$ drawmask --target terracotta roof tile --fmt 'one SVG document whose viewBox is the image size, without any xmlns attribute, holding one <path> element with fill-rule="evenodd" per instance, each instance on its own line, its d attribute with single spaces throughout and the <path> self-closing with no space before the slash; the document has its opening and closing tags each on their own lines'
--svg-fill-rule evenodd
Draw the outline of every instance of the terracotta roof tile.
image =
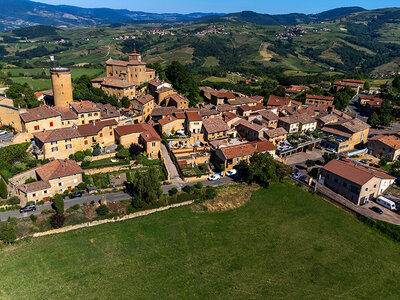
<svg viewBox="0 0 400 300">
<path fill-rule="evenodd" d="M 226 159 L 233 159 L 233 158 L 245 156 L 254 154 L 256 151 L 255 147 L 248 143 L 244 144 L 238 145 L 233 146 L 225 147 L 223 147 L 219 149 L 223 154 Z"/>
<path fill-rule="evenodd" d="M 25 123 L 39 120 L 44 119 L 60 116 L 60 115 L 61 114 L 54 110 L 50 107 L 46 105 L 43 105 L 35 108 L 29 109 L 24 113 L 20 114 L 20 116 Z"/>
<path fill-rule="evenodd" d="M 142 96 L 134 99 L 136 100 L 142 104 L 143 105 L 144 105 L 149 102 L 155 99 L 154 98 L 153 96 L 148 94 L 149 95 Z"/>
<path fill-rule="evenodd" d="M 95 103 L 85 100 L 84 101 L 74 102 L 70 103 L 70 105 L 78 114 L 80 113 L 99 112 L 100 110 L 100 109 L 96 107 Z"/>
<path fill-rule="evenodd" d="M 203 126 L 207 133 L 209 134 L 216 133 L 224 131 L 228 131 L 230 129 L 229 127 L 222 119 L 218 118 L 209 118 L 211 119 L 207 119 L 203 120 Z"/>
</svg>

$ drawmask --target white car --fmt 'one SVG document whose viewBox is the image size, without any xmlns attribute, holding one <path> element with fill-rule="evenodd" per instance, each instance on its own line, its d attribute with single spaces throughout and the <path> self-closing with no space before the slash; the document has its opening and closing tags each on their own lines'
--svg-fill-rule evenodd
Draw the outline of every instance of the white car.
<svg viewBox="0 0 400 300">
<path fill-rule="evenodd" d="M 236 169 L 232 169 L 230 170 L 225 173 L 227 177 L 228 176 L 232 176 L 237 174 L 237 170 Z"/>
<path fill-rule="evenodd" d="M 208 180 L 213 181 L 215 181 L 221 178 L 221 175 L 218 173 L 216 173 L 208 177 Z"/>
<path fill-rule="evenodd" d="M 0 130 L 0 135 L 4 135 L 8 133 L 8 132 L 4 130 Z"/>
</svg>

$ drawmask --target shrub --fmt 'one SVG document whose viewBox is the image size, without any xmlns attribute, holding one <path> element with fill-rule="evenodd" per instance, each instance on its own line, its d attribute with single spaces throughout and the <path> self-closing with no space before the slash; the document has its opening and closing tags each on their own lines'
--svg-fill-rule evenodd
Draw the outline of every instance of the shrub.
<svg viewBox="0 0 400 300">
<path fill-rule="evenodd" d="M 12 243 L 16 238 L 16 230 L 14 226 L 8 223 L 4 223 L 0 228 L 0 240 L 7 243 Z"/>
<path fill-rule="evenodd" d="M 44 200 L 40 200 L 38 203 L 40 205 L 42 205 L 46 202 Z"/>
<path fill-rule="evenodd" d="M 214 187 L 208 186 L 205 191 L 205 199 L 210 200 L 214 199 L 217 195 L 218 193 L 216 188 Z"/>
<path fill-rule="evenodd" d="M 134 197 L 132 200 L 132 206 L 137 209 L 140 209 L 146 206 L 146 202 L 144 201 L 139 197 Z"/>
<path fill-rule="evenodd" d="M 109 212 L 109 207 L 107 205 L 103 204 L 101 205 L 96 209 L 96 213 L 100 216 L 104 216 L 108 214 Z"/>
<path fill-rule="evenodd" d="M 178 189 L 175 187 L 171 189 L 170 188 L 169 193 L 171 196 L 177 194 L 178 193 Z"/>
<path fill-rule="evenodd" d="M 379 162 L 379 165 L 382 167 L 386 166 L 389 161 L 390 160 L 385 157 L 382 157 Z"/>
<path fill-rule="evenodd" d="M 203 183 L 201 182 L 199 182 L 195 184 L 195 187 L 198 189 L 202 189 L 203 187 Z"/>
<path fill-rule="evenodd" d="M 99 148 L 94 148 L 92 154 L 93 156 L 97 156 L 101 154 L 101 152 Z"/>
<path fill-rule="evenodd" d="M 77 161 L 83 161 L 85 157 L 85 155 L 83 151 L 78 151 L 75 153 L 75 157 Z"/>
<path fill-rule="evenodd" d="M 45 215 L 46 214 L 54 214 L 56 211 L 53 209 L 46 209 L 42 210 L 41 214 Z"/>
<path fill-rule="evenodd" d="M 37 219 L 37 216 L 32 214 L 31 216 L 30 214 L 30 218 L 33 223 L 35 223 Z"/>
<path fill-rule="evenodd" d="M 71 214 L 65 218 L 65 226 L 74 225 L 80 224 L 88 221 L 88 220 L 84 215 L 80 214 Z"/>
<path fill-rule="evenodd" d="M 90 156 L 88 157 L 92 156 L 92 150 L 91 149 L 87 149 L 83 151 L 85 155 L 86 156 Z"/>
<path fill-rule="evenodd" d="M 74 154 L 70 154 L 69 157 L 70 160 L 76 160 L 76 158 Z"/>
<path fill-rule="evenodd" d="M 120 149 L 116 155 L 117 158 L 122 159 L 126 159 L 128 158 L 130 154 L 128 149 L 124 148 Z"/>
<path fill-rule="evenodd" d="M 50 223 L 52 227 L 56 229 L 62 227 L 64 224 L 65 220 L 65 216 L 61 214 L 56 213 L 50 217 Z"/>
<path fill-rule="evenodd" d="M 81 167 L 88 167 L 90 165 L 90 161 L 86 160 L 84 160 L 83 162 L 82 160 Z"/>
<path fill-rule="evenodd" d="M 6 199 L 8 194 L 6 183 L 5 183 L 3 178 L 0 178 L 0 197 L 4 199 Z"/>
<path fill-rule="evenodd" d="M 128 183 L 132 183 L 132 176 L 130 171 L 127 171 L 126 174 L 126 180 Z"/>
<path fill-rule="evenodd" d="M 189 194 L 193 192 L 194 191 L 194 187 L 192 186 L 185 186 L 182 190 L 185 192 Z"/>
<path fill-rule="evenodd" d="M 78 184 L 78 188 L 79 190 L 84 191 L 85 190 L 87 186 L 85 182 L 82 182 Z"/>
<path fill-rule="evenodd" d="M 64 201 L 60 194 L 56 194 L 54 198 L 54 207 L 58 215 L 59 214 L 63 214 L 64 212 Z"/>
<path fill-rule="evenodd" d="M 20 203 L 20 198 L 18 196 L 14 196 L 7 200 L 6 204 L 11 205 L 19 205 Z"/>
</svg>

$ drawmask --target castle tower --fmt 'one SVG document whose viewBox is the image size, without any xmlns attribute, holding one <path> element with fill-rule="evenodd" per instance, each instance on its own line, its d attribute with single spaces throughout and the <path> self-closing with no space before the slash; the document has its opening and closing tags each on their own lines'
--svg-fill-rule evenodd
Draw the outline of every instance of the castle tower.
<svg viewBox="0 0 400 300">
<path fill-rule="evenodd" d="M 130 54 L 129 55 L 129 60 L 130 62 L 134 61 L 138 61 L 141 62 L 141 54 L 137 53 L 135 48 L 134 51 L 134 52 Z"/>
<path fill-rule="evenodd" d="M 50 68 L 54 101 L 55 106 L 65 107 L 69 107 L 69 103 L 73 102 L 71 76 L 71 72 L 69 68 L 60 67 Z"/>
</svg>

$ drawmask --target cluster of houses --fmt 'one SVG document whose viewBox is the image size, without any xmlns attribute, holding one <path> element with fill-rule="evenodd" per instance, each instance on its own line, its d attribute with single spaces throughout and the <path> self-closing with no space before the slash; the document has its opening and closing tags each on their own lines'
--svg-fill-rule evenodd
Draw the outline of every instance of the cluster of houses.
<svg viewBox="0 0 400 300">
<path fill-rule="evenodd" d="M 53 88 L 45 105 L 30 109 L 22 109 L 14 107 L 12 99 L 0 98 L 0 120 L 3 125 L 12 125 L 18 133 L 13 142 L 32 141 L 34 154 L 40 159 L 50 159 L 50 163 L 27 172 L 37 180 L 27 184 L 21 180 L 12 181 L 19 196 L 26 201 L 48 200 L 57 193 L 73 189 L 82 181 L 82 171 L 77 163 L 68 159 L 73 153 L 99 147 L 105 152 L 114 151 L 118 143 L 127 148 L 134 143 L 140 145 L 149 159 L 162 158 L 162 141 L 166 144 L 178 169 L 187 165 L 193 168 L 197 165 L 206 163 L 223 174 L 236 167 L 243 161 L 248 161 L 254 153 L 268 153 L 277 159 L 284 161 L 289 155 L 322 146 L 333 152 L 342 153 L 354 150 L 357 146 L 366 144 L 370 126 L 355 116 L 335 109 L 332 97 L 308 94 L 304 103 L 285 97 L 270 95 L 267 100 L 260 96 L 249 96 L 226 90 L 215 90 L 209 87 L 201 87 L 201 94 L 206 101 L 191 108 L 189 100 L 178 92 L 168 83 L 157 78 L 154 70 L 147 68 L 140 55 L 134 51 L 127 61 L 109 59 L 106 64 L 107 77 L 92 80 L 93 86 L 100 88 L 109 95 L 115 95 L 119 100 L 126 96 L 131 102 L 130 108 L 118 108 L 108 104 L 95 103 L 85 100 L 73 101 L 70 70 L 66 68 L 51 68 Z M 400 138 L 396 136 L 378 136 L 370 139 L 369 147 L 374 154 L 396 160 L 400 152 Z M 369 172 L 358 184 L 368 185 L 368 189 L 354 200 L 358 205 L 380 192 L 387 184 L 386 177 L 379 173 Z M 322 174 L 327 185 L 333 186 L 338 176 L 345 179 L 340 170 L 353 168 L 361 175 L 360 168 L 349 163 L 334 161 L 327 165 Z M 363 87 L 364 81 L 346 79 L 333 83 L 339 89 L 349 86 L 358 93 Z M 371 109 L 381 103 L 379 98 L 361 98 L 362 104 Z M 309 91 L 307 86 L 290 86 L 285 92 L 289 94 Z M 346 187 L 345 183 L 339 193 Z"/>
</svg>

